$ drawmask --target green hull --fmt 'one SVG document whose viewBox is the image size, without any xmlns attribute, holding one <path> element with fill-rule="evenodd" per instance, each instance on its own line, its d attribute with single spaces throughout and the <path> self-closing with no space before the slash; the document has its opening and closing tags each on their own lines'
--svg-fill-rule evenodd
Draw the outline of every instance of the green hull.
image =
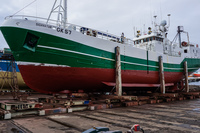
<svg viewBox="0 0 200 133">
<path fill-rule="evenodd" d="M 61 65 L 64 65 L 72 67 L 94 68 L 98 68 L 115 69 L 115 53 L 113 53 L 92 47 L 76 42 L 72 41 L 59 37 L 54 36 L 47 34 L 28 30 L 24 29 L 9 27 L 1 27 L 1 30 L 15 57 L 16 61 L 26 62 L 41 63 Z M 139 70 L 158 71 L 158 62 L 153 61 L 145 59 L 141 59 L 127 56 L 121 55 L 122 66 L 122 70 Z M 190 72 L 194 71 L 198 69 L 200 65 L 200 59 L 190 58 L 192 59 L 186 58 L 179 64 L 174 64 L 164 63 L 164 71 L 169 72 L 183 72 L 183 62 L 186 61 L 188 62 L 188 69 Z M 27 33 L 31 33 L 31 35 L 35 35 L 38 37 L 38 41 L 34 51 L 26 48 L 25 43 L 27 37 Z"/>
</svg>

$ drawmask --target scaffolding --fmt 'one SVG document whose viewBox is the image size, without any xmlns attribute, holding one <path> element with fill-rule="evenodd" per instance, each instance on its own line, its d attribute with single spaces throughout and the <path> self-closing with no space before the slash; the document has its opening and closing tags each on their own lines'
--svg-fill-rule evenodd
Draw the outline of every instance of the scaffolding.
<svg viewBox="0 0 200 133">
<path fill-rule="evenodd" d="M 18 99 L 19 95 L 19 89 L 17 77 L 16 66 L 15 60 L 12 54 L 10 53 L 5 53 L 0 57 L 0 61 L 3 62 L 4 62 L 8 65 L 6 65 L 6 69 L 1 67 L 0 65 L 0 72 L 1 70 L 0 74 L 1 86 L 0 90 L 2 93 L 2 90 L 7 82 L 7 85 L 8 83 L 10 90 L 11 88 L 11 94 L 12 92 L 13 99 Z"/>
</svg>

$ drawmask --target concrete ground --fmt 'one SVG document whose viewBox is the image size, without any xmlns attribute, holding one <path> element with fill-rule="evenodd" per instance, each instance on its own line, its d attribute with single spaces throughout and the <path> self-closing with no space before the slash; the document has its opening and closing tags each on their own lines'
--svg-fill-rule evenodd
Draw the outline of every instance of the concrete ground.
<svg viewBox="0 0 200 133">
<path fill-rule="evenodd" d="M 23 118 L 19 118 L 10 120 L 0 120 L 0 133 L 12 133 L 16 131 L 23 133 L 79 133 L 93 127 L 108 127 L 112 130 L 120 130 L 124 132 L 130 129 L 133 124 L 139 124 L 145 131 L 145 133 L 200 133 L 200 99 L 195 99 L 193 100 L 188 100 L 171 102 L 167 103 L 152 104 L 140 105 L 142 106 L 124 107 L 102 110 L 88 111 L 76 112 L 65 114 L 54 115 L 48 116 L 32 116 Z"/>
</svg>

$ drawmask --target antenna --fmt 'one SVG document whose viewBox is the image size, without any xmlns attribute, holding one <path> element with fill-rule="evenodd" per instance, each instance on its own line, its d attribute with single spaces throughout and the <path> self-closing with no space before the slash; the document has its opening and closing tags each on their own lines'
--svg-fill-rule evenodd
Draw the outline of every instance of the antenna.
<svg viewBox="0 0 200 133">
<path fill-rule="evenodd" d="M 152 0 L 150 0 L 150 15 L 151 23 L 152 23 L 151 27 L 153 27 L 153 24 L 152 15 L 153 17 L 152 12 Z"/>
<path fill-rule="evenodd" d="M 161 0 L 160 1 L 160 10 L 161 22 L 162 20 L 162 9 L 161 4 Z"/>
<path fill-rule="evenodd" d="M 168 16 L 168 26 L 167 26 L 169 29 L 170 25 L 170 18 L 171 14 L 166 15 Z"/>
<path fill-rule="evenodd" d="M 143 35 L 147 34 L 146 33 L 145 29 L 145 25 L 144 23 Z"/>
<path fill-rule="evenodd" d="M 157 15 L 154 16 L 155 20 L 155 24 L 156 22 Z"/>
<path fill-rule="evenodd" d="M 136 35 L 135 32 L 136 34 L 135 29 L 135 25 L 133 28 L 134 32 L 134 38 Z"/>
<path fill-rule="evenodd" d="M 156 21 L 157 15 L 154 15 L 154 20 L 155 18 L 154 25 L 154 33 L 157 29 L 156 28 L 157 24 Z"/>
</svg>

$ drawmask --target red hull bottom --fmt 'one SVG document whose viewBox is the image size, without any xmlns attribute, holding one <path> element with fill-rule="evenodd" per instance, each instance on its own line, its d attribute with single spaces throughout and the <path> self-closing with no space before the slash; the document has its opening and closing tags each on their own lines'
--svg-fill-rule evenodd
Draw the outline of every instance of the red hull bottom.
<svg viewBox="0 0 200 133">
<path fill-rule="evenodd" d="M 19 68 L 25 82 L 30 88 L 39 92 L 46 93 L 56 93 L 60 92 L 64 90 L 69 90 L 73 91 L 77 90 L 92 91 L 105 91 L 106 85 L 102 83 L 105 82 L 115 82 L 115 70 L 113 69 L 90 68 L 84 68 L 62 67 L 56 67 L 44 66 L 22 65 L 18 65 Z M 126 70 L 122 70 L 122 82 L 125 83 L 148 84 L 159 84 L 159 72 L 152 71 L 146 72 L 148 71 Z M 166 72 L 164 73 L 165 77 L 165 82 L 168 83 L 176 83 L 180 81 L 182 79 L 183 73 L 179 72 Z"/>
</svg>

